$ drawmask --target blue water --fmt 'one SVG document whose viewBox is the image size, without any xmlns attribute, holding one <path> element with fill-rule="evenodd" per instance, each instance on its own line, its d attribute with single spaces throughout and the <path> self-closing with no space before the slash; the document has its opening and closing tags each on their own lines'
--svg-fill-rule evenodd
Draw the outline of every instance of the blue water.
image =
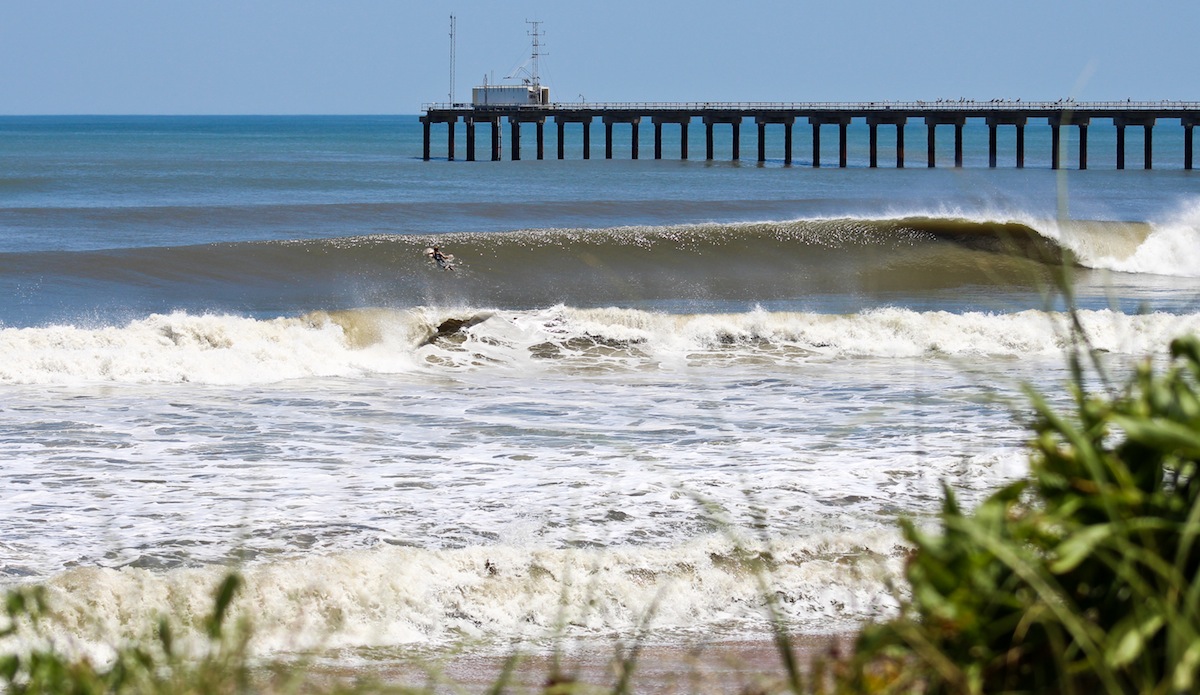
<svg viewBox="0 0 1200 695">
<path fill-rule="evenodd" d="M 415 117 L 80 117 L 0 118 L 3 251 L 98 248 L 340 236 L 362 233 L 407 233 L 774 219 L 840 214 L 871 215 L 893 210 L 964 209 L 1055 213 L 1064 196 L 1072 216 L 1087 219 L 1153 219 L 1195 190 L 1194 174 L 1181 171 L 1181 129 L 1165 124 L 1156 129 L 1156 171 L 1114 171 L 1114 135 L 1098 124 L 1091 129 L 1089 171 L 1049 171 L 1049 128 L 1028 127 L 1026 171 L 1011 168 L 1012 129 L 1001 128 L 1000 169 L 986 171 L 986 127 L 966 127 L 965 169 L 924 167 L 924 128 L 908 127 L 909 169 L 898 173 L 887 137 L 881 137 L 881 170 L 867 170 L 865 125 L 850 127 L 850 169 L 836 169 L 836 137 L 825 136 L 824 169 L 808 168 L 808 128 L 797 128 L 795 167 L 783 168 L 780 133 L 768 128 L 769 161 L 761 167 L 754 160 L 752 127 L 743 127 L 742 162 L 728 162 L 729 126 L 716 128 L 717 161 L 703 162 L 703 144 L 692 135 L 690 160 L 678 161 L 677 132 L 667 129 L 666 159 L 629 162 L 619 148 L 613 161 L 603 161 L 603 144 L 593 135 L 591 161 L 579 160 L 578 142 L 567 143 L 568 160 L 531 161 L 532 149 L 521 162 L 464 162 L 421 162 L 421 128 Z M 402 206 L 379 216 L 353 207 L 372 204 Z M 1127 144 L 1133 164 L 1141 146 L 1132 135 Z M 250 207 L 250 216 L 221 214 L 238 207 Z M 444 126 L 434 132 L 434 142 L 444 142 Z M 183 208 L 175 214 L 154 216 L 165 208 Z M 617 143 L 627 142 L 629 134 L 618 129 Z M 554 154 L 552 127 L 546 151 Z"/>
<path fill-rule="evenodd" d="M 1141 137 L 1131 128 L 1126 171 L 1114 171 L 1113 129 L 1092 125 L 1088 171 L 1049 170 L 1049 128 L 1029 126 L 1025 169 L 1013 169 L 1013 129 L 1001 128 L 999 168 L 987 168 L 987 128 L 967 126 L 963 169 L 952 168 L 952 129 L 938 130 L 938 168 L 925 167 L 924 126 L 907 128 L 908 168 L 895 170 L 894 134 L 881 127 L 880 169 L 867 167 L 866 125 L 851 125 L 848 169 L 836 168 L 836 130 L 823 131 L 822 169 L 810 168 L 810 128 L 796 128 L 795 166 L 784 166 L 780 128 L 768 128 L 767 162 L 758 165 L 753 127 L 742 128 L 742 161 L 729 162 L 730 128 L 716 128 L 716 161 L 704 162 L 704 128 L 691 126 L 689 160 L 678 160 L 678 129 L 666 127 L 665 159 L 654 162 L 650 125 L 641 132 L 641 160 L 628 160 L 628 127 L 617 127 L 616 159 L 604 160 L 603 128 L 593 128 L 591 160 L 581 160 L 579 127 L 568 127 L 567 160 L 535 161 L 531 128 L 522 138 L 522 161 L 502 161 L 464 162 L 462 125 L 456 161 L 445 161 L 445 126 L 434 127 L 434 161 L 424 162 L 418 117 L 0 117 L 0 583 L 45 582 L 64 614 L 97 617 L 109 630 L 97 636 L 82 619 L 66 632 L 86 644 L 136 632 L 159 612 L 196 610 L 227 566 L 243 566 L 264 650 L 362 649 L 457 645 L 505 651 L 517 637 L 537 643 L 565 624 L 569 636 L 630 639 L 653 604 L 660 641 L 760 638 L 770 633 L 757 580 L 738 566 L 731 536 L 770 545 L 783 617 L 796 632 L 842 631 L 895 607 L 882 576 L 898 574 L 906 554 L 895 518 L 937 511 L 944 480 L 969 504 L 1025 471 L 1022 383 L 1033 383 L 1059 402 L 1070 335 L 1053 282 L 1065 274 L 1082 310 L 1078 318 L 1117 374 L 1200 324 L 1200 173 L 1182 171 L 1181 129 L 1166 121 L 1154 131 L 1154 171 L 1140 170 Z M 424 254 L 434 244 L 453 255 L 454 271 L 438 269 Z"/>
</svg>

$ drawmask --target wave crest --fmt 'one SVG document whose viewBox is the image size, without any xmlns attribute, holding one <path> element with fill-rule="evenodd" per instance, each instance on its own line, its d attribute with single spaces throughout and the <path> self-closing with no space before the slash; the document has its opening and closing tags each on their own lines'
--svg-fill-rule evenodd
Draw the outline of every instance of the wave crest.
<svg viewBox="0 0 1200 695">
<path fill-rule="evenodd" d="M 733 359 L 768 360 L 781 364 L 810 359 L 948 357 L 1003 357 L 1054 356 L 1071 347 L 1066 314 L 1032 311 L 1009 314 L 924 312 L 889 307 L 845 315 L 755 310 L 747 313 L 678 315 L 617 308 L 590 309 L 560 306 L 534 311 L 417 308 L 405 310 L 379 308 L 309 313 L 300 317 L 263 320 L 224 315 L 156 314 L 120 327 L 58 326 L 0 330 L 0 350 L 7 358 L 0 366 L 0 383 L 19 384 L 89 382 L 243 384 L 267 383 L 307 377 L 335 377 L 471 369 L 585 369 L 597 367 L 633 369 L 714 365 Z M 1095 348 L 1117 354 L 1142 355 L 1158 351 L 1175 335 L 1200 330 L 1200 314 L 1126 314 L 1104 310 L 1078 312 Z"/>
</svg>

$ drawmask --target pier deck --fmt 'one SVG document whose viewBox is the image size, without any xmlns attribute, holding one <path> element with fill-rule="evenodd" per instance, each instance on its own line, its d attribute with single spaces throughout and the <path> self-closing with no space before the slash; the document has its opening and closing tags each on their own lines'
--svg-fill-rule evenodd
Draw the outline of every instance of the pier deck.
<svg viewBox="0 0 1200 695">
<path fill-rule="evenodd" d="M 420 119 L 424 126 L 423 159 L 430 160 L 432 124 L 448 124 L 447 146 L 448 160 L 455 158 L 454 125 L 461 119 L 466 125 L 466 160 L 476 161 L 475 126 L 482 122 L 491 125 L 491 160 L 501 160 L 501 119 L 510 122 L 511 159 L 520 159 L 521 123 L 535 124 L 538 160 L 544 158 L 544 127 L 547 120 L 554 120 L 558 131 L 557 158 L 564 159 L 564 125 L 577 123 L 583 126 L 583 159 L 591 157 L 590 126 L 597 118 L 605 125 L 605 157 L 613 158 L 614 125 L 631 125 L 630 157 L 639 158 L 638 125 L 646 118 L 654 124 L 654 158 L 663 158 L 662 135 L 664 125 L 680 127 L 680 159 L 688 158 L 688 126 L 697 120 L 705 127 L 707 159 L 714 159 L 713 130 L 718 125 L 732 127 L 732 159 L 740 159 L 740 134 L 743 123 L 752 120 L 757 127 L 757 161 L 765 161 L 767 124 L 784 125 L 785 165 L 793 162 L 792 134 L 797 121 L 806 121 L 812 128 L 812 166 L 821 167 L 820 138 L 822 126 L 838 125 L 840 167 L 847 166 L 847 126 L 854 121 L 865 121 L 869 130 L 869 166 L 878 167 L 877 129 L 880 125 L 896 127 L 896 167 L 905 166 L 904 126 L 911 121 L 923 121 L 927 128 L 927 166 L 935 166 L 935 127 L 948 124 L 955 128 L 955 166 L 962 166 L 962 129 L 968 120 L 983 120 L 989 128 L 989 167 L 997 166 L 997 132 L 1000 125 L 1016 127 L 1016 167 L 1025 166 L 1024 128 L 1030 119 L 1045 119 L 1052 129 L 1052 168 L 1061 168 L 1061 128 L 1076 127 L 1079 133 L 1079 169 L 1087 169 L 1087 130 L 1092 120 L 1111 120 L 1117 131 L 1117 169 L 1125 169 L 1125 128 L 1132 126 L 1144 128 L 1144 168 L 1152 168 L 1152 131 L 1158 120 L 1178 120 L 1184 131 L 1184 170 L 1193 170 L 1193 127 L 1200 122 L 1200 101 L 1113 102 L 1079 102 L 1064 100 L 1049 102 L 942 100 L 899 102 L 685 102 L 558 103 L 546 105 L 517 105 L 426 104 Z"/>
</svg>

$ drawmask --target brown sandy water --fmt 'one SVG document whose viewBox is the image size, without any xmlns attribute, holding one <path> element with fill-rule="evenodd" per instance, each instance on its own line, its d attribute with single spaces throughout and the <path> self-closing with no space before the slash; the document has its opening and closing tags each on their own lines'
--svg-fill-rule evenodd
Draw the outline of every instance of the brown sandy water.
<svg viewBox="0 0 1200 695">
<path fill-rule="evenodd" d="M 595 647 L 580 648 L 564 654 L 535 654 L 518 656 L 468 655 L 439 658 L 389 659 L 354 668 L 336 664 L 309 667 L 314 684 L 358 683 L 387 687 L 412 688 L 428 687 L 435 692 L 490 693 L 510 667 L 505 693 L 537 693 L 554 684 L 571 684 L 581 692 L 611 692 L 620 679 L 623 665 L 629 662 L 629 650 L 615 645 L 609 648 Z M 788 676 L 776 643 L 768 640 L 758 640 L 645 646 L 637 653 L 629 692 L 657 695 L 773 691 L 783 684 Z M 792 636 L 792 650 L 803 673 L 810 674 L 815 662 L 848 654 L 853 644 L 853 634 L 803 634 Z"/>
</svg>

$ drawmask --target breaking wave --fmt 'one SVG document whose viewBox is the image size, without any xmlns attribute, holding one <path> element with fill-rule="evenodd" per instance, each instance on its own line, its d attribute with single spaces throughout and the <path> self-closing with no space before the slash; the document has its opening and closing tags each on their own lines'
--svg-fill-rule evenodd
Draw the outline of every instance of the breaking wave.
<svg viewBox="0 0 1200 695">
<path fill-rule="evenodd" d="M 768 612 L 755 566 L 759 561 L 785 620 L 818 634 L 840 631 L 892 610 L 895 604 L 884 580 L 898 572 L 905 550 L 897 532 L 881 531 L 844 538 L 821 536 L 773 542 L 770 547 L 734 544 L 723 534 L 668 548 L 534 549 L 502 545 L 445 550 L 382 546 L 374 549 L 261 563 L 242 570 L 246 585 L 234 604 L 234 614 L 252 621 L 258 651 L 487 643 L 506 651 L 515 643 L 548 643 L 563 638 L 603 638 L 635 632 L 647 619 L 655 632 L 694 638 L 764 636 L 769 634 Z M 211 566 L 158 572 L 134 568 L 83 568 L 66 571 L 46 582 L 61 628 L 75 645 L 96 649 L 116 638 L 149 637 L 160 616 L 172 616 L 184 625 L 200 626 L 211 607 L 213 591 L 228 569 Z"/>
<path fill-rule="evenodd" d="M 266 320 L 226 315 L 157 314 L 116 327 L 59 326 L 0 329 L 0 383 L 17 384 L 78 382 L 252 384 L 308 377 L 337 377 L 467 369 L 686 369 L 688 365 L 734 359 L 768 360 L 781 365 L 815 359 L 945 357 L 1020 357 L 1058 355 L 1071 347 L 1067 315 L 1033 310 L 1009 314 L 925 312 L 890 307 L 846 315 L 756 310 L 744 313 L 679 315 L 618 308 L 589 309 L 559 306 L 533 311 L 420 308 L 400 310 L 378 308 L 316 313 Z M 1176 335 L 1200 330 L 1200 314 L 1127 314 L 1102 309 L 1078 314 L 1097 350 L 1138 356 L 1160 350 Z"/>
</svg>

